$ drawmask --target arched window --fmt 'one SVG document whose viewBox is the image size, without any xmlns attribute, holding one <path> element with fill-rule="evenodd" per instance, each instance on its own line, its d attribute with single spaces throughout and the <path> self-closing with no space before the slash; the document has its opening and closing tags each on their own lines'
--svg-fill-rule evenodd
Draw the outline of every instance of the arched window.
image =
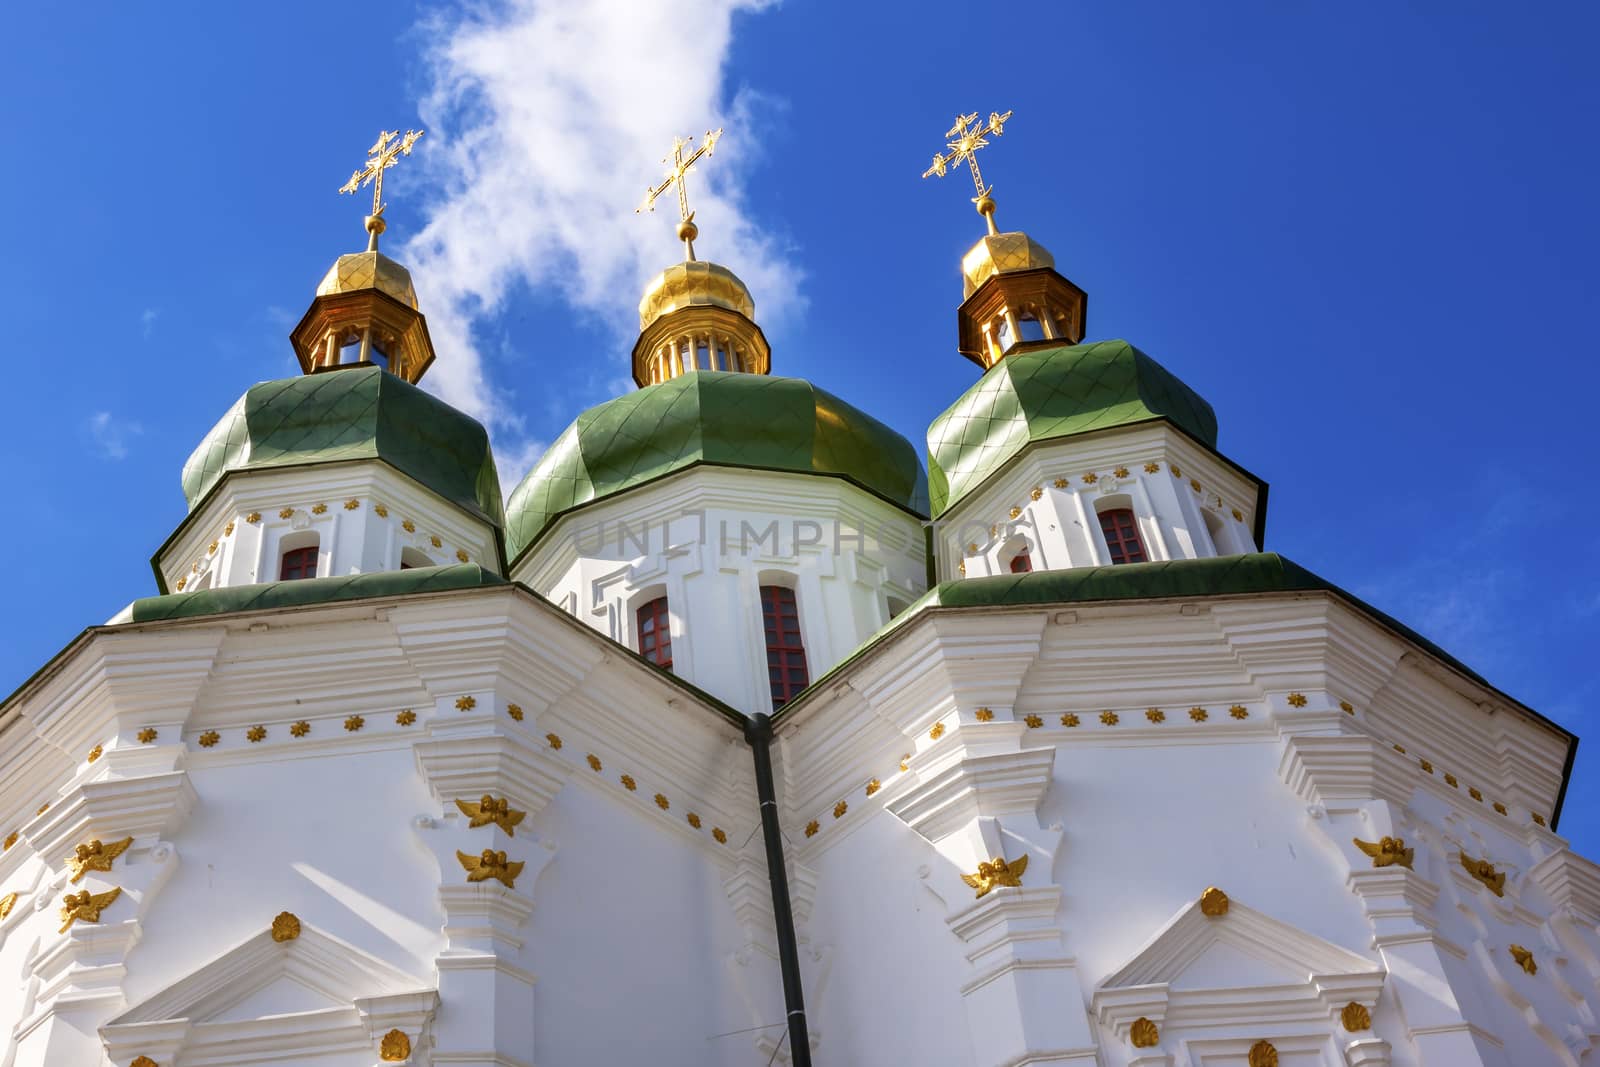
<svg viewBox="0 0 1600 1067">
<path fill-rule="evenodd" d="M 1032 571 L 1031 558 L 1029 553 L 1025 550 L 1015 555 L 1011 560 L 1009 564 L 1009 569 L 1011 573 L 1028 573 Z"/>
<path fill-rule="evenodd" d="M 667 596 L 661 596 L 649 601 L 638 608 L 636 613 L 638 642 L 638 650 L 645 659 L 667 670 L 672 670 L 672 650 Z"/>
<path fill-rule="evenodd" d="M 318 545 L 314 543 L 304 547 L 286 549 L 281 556 L 279 580 L 293 580 L 313 578 L 317 577 L 318 557 Z"/>
<path fill-rule="evenodd" d="M 804 647 L 799 627 L 797 605 L 794 590 L 786 586 L 769 586 L 760 587 L 771 693 L 774 710 L 783 706 L 809 683 Z"/>
<path fill-rule="evenodd" d="M 1148 558 L 1139 533 L 1136 517 L 1130 508 L 1116 508 L 1099 512 L 1099 519 L 1112 563 L 1117 564 L 1145 562 Z"/>
</svg>

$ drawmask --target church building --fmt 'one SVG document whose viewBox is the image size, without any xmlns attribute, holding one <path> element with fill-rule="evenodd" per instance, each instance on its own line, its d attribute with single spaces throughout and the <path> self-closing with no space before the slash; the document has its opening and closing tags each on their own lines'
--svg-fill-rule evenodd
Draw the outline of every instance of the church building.
<svg viewBox="0 0 1600 1067">
<path fill-rule="evenodd" d="M 645 286 L 630 364 L 637 389 L 580 413 L 505 499 L 485 427 L 420 387 L 438 353 L 408 269 L 383 253 L 382 176 L 421 136 L 384 133 L 345 190 L 375 189 L 366 249 L 337 257 L 289 337 L 301 374 L 248 386 L 181 466 L 187 514 L 152 556 L 155 592 L 83 632 L 0 704 L 0 1067 L 622 1067 L 903 1064 L 924 1067 L 1594 1067 L 1600 1056 L 1600 870 L 1557 833 L 1577 739 L 1405 625 L 1264 546 L 1268 486 L 1220 448 L 1218 413 L 1137 340 L 1093 338 L 1085 294 L 1032 234 L 1000 230 L 976 158 L 1010 113 L 960 117 L 926 177 L 970 167 L 985 231 L 962 259 L 953 350 L 972 362 L 972 385 L 930 418 L 925 448 L 785 366 L 761 328 L 756 297 L 730 268 L 697 257 L 684 177 L 717 141 L 679 142 L 648 202 L 676 192 L 684 254 Z"/>
</svg>

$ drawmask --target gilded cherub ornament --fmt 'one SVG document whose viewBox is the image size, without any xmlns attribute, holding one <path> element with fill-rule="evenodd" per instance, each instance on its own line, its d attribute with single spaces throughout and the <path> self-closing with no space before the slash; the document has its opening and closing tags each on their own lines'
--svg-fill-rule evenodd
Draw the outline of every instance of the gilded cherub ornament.
<svg viewBox="0 0 1600 1067">
<path fill-rule="evenodd" d="M 460 862 L 467 873 L 467 881 L 473 883 L 496 878 L 508 888 L 514 888 L 514 880 L 521 872 L 526 864 L 522 861 L 508 861 L 506 852 L 489 849 L 484 849 L 479 856 L 472 856 L 458 850 L 457 855 Z"/>
<path fill-rule="evenodd" d="M 1489 861 L 1470 858 L 1463 850 L 1459 854 L 1459 860 L 1463 868 L 1473 877 L 1489 889 L 1498 897 L 1503 897 L 1506 872 L 1498 872 Z"/>
<path fill-rule="evenodd" d="M 1029 858 L 1026 854 L 1015 861 L 1010 863 L 1002 857 L 995 857 L 992 862 L 980 862 L 976 874 L 970 875 L 963 873 L 961 877 L 965 883 L 976 890 L 975 899 L 980 899 L 997 887 L 1020 887 L 1020 879 L 1027 867 Z"/>
<path fill-rule="evenodd" d="M 19 892 L 11 892 L 0 898 L 0 922 L 9 916 L 19 898 Z"/>
<path fill-rule="evenodd" d="M 1364 853 L 1373 859 L 1373 868 L 1380 868 L 1396 865 L 1411 869 L 1413 864 L 1414 848 L 1407 848 L 1402 838 L 1384 836 L 1378 843 L 1367 842 L 1357 838 L 1352 841 Z"/>
<path fill-rule="evenodd" d="M 469 818 L 468 828 L 476 828 L 491 824 L 497 825 L 510 836 L 514 836 L 514 828 L 525 819 L 526 812 L 511 809 L 507 800 L 495 798 L 485 793 L 477 803 L 457 799 L 455 803 L 459 810 Z"/>
<path fill-rule="evenodd" d="M 1538 968 L 1532 952 L 1521 945 L 1510 944 L 1509 951 L 1517 965 L 1528 975 L 1536 975 Z"/>
<path fill-rule="evenodd" d="M 130 836 L 120 841 L 104 844 L 97 838 L 76 847 L 74 856 L 68 859 L 68 866 L 72 873 L 69 881 L 76 885 L 89 871 L 111 872 L 114 860 L 121 855 L 131 844 L 134 837 Z"/>
<path fill-rule="evenodd" d="M 88 923 L 98 923 L 103 910 L 116 900 L 122 891 L 120 887 L 114 887 L 105 893 L 93 894 L 86 890 L 75 893 L 71 893 L 64 897 L 60 913 L 63 924 L 59 932 L 64 934 L 77 921 Z"/>
</svg>

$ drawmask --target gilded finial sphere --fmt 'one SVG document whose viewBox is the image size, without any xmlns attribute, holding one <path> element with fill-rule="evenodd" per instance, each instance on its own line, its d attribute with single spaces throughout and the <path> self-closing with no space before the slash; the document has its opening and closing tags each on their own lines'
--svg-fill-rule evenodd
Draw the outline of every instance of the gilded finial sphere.
<svg viewBox="0 0 1600 1067">
<path fill-rule="evenodd" d="M 366 231 L 370 234 L 380 235 L 386 231 L 386 223 L 381 215 L 367 215 L 364 220 Z"/>
<path fill-rule="evenodd" d="M 987 195 L 984 195 L 976 199 L 976 209 L 980 215 L 992 215 L 996 209 L 996 204 L 993 198 Z"/>
<path fill-rule="evenodd" d="M 691 220 L 684 220 L 677 225 L 676 234 L 679 240 L 688 241 L 692 241 L 698 238 L 699 232 L 697 225 Z"/>
</svg>

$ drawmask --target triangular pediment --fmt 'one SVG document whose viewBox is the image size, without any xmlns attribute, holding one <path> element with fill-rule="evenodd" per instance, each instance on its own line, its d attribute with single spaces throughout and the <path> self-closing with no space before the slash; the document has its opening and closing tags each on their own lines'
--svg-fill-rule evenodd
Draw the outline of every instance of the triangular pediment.
<svg viewBox="0 0 1600 1067">
<path fill-rule="evenodd" d="M 99 1029 L 112 1063 L 128 1062 L 134 1055 L 145 1055 L 160 1063 L 177 1060 L 200 1067 L 240 1062 L 239 1055 L 289 1062 L 346 1062 L 368 1062 L 380 1039 L 378 1020 L 418 1036 L 431 1024 L 438 993 L 413 976 L 356 947 L 295 920 L 292 935 L 276 937 L 269 928 L 226 951 Z"/>
<path fill-rule="evenodd" d="M 1211 988 L 1222 986 L 1303 983 L 1319 975 L 1375 973 L 1382 969 L 1380 964 L 1233 900 L 1223 915 L 1206 916 L 1197 901 L 1189 904 L 1160 929 L 1128 963 L 1101 983 L 1104 988 L 1165 984 L 1178 988 Z M 1239 965 L 1239 978 L 1250 977 L 1250 982 L 1227 977 L 1229 964 Z"/>
<path fill-rule="evenodd" d="M 355 999 L 418 991 L 424 983 L 370 954 L 311 926 L 303 926 L 296 937 L 278 942 L 267 929 L 234 947 L 112 1021 L 111 1025 L 184 1020 L 201 1023 L 351 1006 Z"/>
<path fill-rule="evenodd" d="M 1232 900 L 1208 914 L 1198 900 L 1177 911 L 1126 964 L 1101 982 L 1093 997 L 1093 1007 L 1102 1024 L 1124 1036 L 1139 1018 L 1182 1026 L 1228 1027 L 1236 1022 L 1243 1024 L 1270 1005 L 1275 1018 L 1319 1026 L 1330 1021 L 1351 1001 L 1373 1008 L 1387 972 L 1378 962 Z"/>
</svg>

